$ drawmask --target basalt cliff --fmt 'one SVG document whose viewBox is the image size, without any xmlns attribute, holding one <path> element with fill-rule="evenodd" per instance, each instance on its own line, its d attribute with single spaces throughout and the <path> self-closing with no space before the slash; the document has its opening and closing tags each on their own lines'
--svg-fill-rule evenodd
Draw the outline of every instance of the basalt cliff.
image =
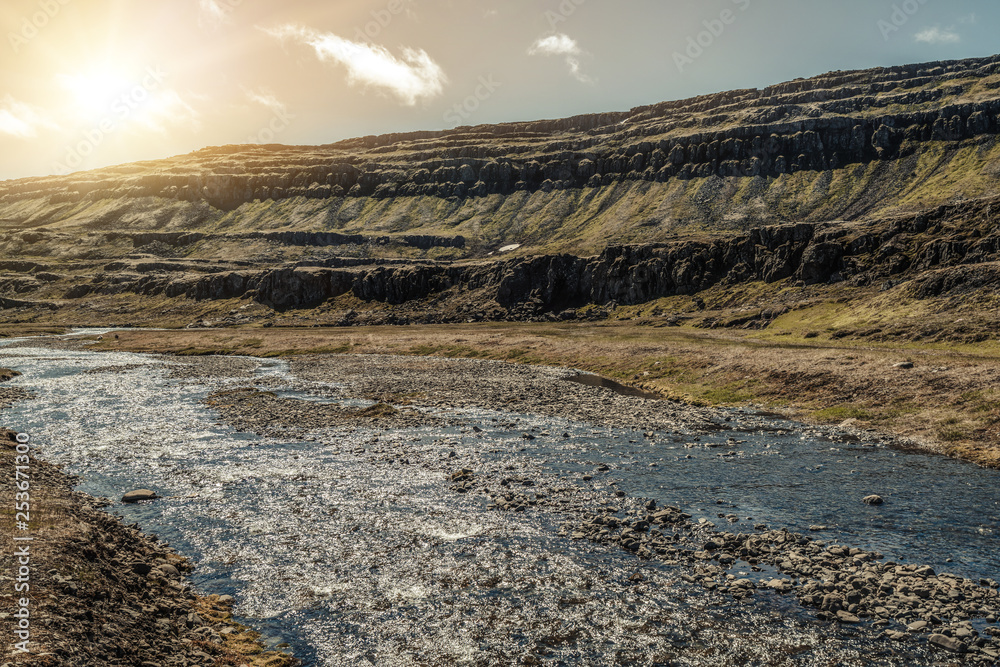
<svg viewBox="0 0 1000 667">
<path fill-rule="evenodd" d="M 932 310 L 967 309 L 981 319 L 1000 280 L 1000 192 L 1000 61 L 1000 56 L 823 75 L 753 90 L 740 90 L 615 112 L 561 119 L 365 137 L 322 146 L 223 146 L 177 157 L 55 177 L 0 182 L 0 319 L 83 324 L 390 323 L 483 320 L 603 318 L 617 313 L 696 319 L 705 326 L 766 326 L 771 316 L 823 299 L 938 303 Z M 849 332 L 886 331 L 886 323 L 869 318 L 852 322 Z M 991 330 L 984 325 L 966 333 L 973 338 Z"/>
</svg>

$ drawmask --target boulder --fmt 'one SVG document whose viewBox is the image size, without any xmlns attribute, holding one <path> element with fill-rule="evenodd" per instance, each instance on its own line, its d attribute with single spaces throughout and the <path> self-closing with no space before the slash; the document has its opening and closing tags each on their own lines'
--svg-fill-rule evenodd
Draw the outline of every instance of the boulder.
<svg viewBox="0 0 1000 667">
<path fill-rule="evenodd" d="M 880 496 L 873 494 L 863 498 L 862 501 L 864 504 L 874 506 L 882 505 L 884 503 L 884 499 Z"/>
<path fill-rule="evenodd" d="M 956 653 L 966 653 L 969 647 L 963 642 L 957 639 L 941 634 L 933 634 L 928 638 L 928 642 L 932 645 Z"/>
<path fill-rule="evenodd" d="M 142 576 L 149 574 L 152 570 L 152 566 L 147 563 L 139 562 L 135 562 L 131 564 L 132 571 Z"/>
<path fill-rule="evenodd" d="M 159 571 L 165 576 L 172 577 L 179 577 L 180 573 L 177 568 L 172 565 L 168 564 L 162 564 L 158 566 Z"/>
<path fill-rule="evenodd" d="M 134 503 L 142 501 L 158 499 L 160 497 L 153 491 L 146 489 L 137 489 L 139 490 L 134 490 L 127 493 L 122 497 L 122 502 L 127 503 Z"/>
</svg>

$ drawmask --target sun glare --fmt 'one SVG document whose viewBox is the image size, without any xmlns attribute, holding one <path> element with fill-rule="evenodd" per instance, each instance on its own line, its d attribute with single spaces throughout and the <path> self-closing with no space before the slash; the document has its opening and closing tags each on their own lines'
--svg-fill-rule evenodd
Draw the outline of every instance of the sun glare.
<svg viewBox="0 0 1000 667">
<path fill-rule="evenodd" d="M 130 86 L 130 81 L 124 74 L 113 69 L 106 68 L 92 70 L 82 73 L 61 76 L 61 84 L 73 97 L 71 102 L 75 112 L 83 118 L 90 118 L 97 115 L 110 113 L 112 107 L 117 99 L 126 94 Z"/>
</svg>

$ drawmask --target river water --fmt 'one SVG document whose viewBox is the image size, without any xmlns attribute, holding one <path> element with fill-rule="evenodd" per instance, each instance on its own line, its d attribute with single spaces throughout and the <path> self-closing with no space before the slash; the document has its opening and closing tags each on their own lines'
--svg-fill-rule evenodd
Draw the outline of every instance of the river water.
<svg viewBox="0 0 1000 667">
<path fill-rule="evenodd" d="M 166 498 L 137 506 L 116 505 L 110 510 L 160 536 L 198 564 L 191 580 L 200 591 L 233 594 L 238 616 L 274 646 L 285 643 L 306 665 L 575 664 L 933 664 L 918 643 L 891 644 L 865 625 L 841 629 L 817 621 L 791 597 L 763 592 L 737 603 L 684 582 L 681 568 L 643 562 L 617 548 L 567 540 L 557 534 L 562 515 L 555 511 L 497 512 L 482 495 L 452 493 L 442 471 L 442 459 L 477 469 L 507 471 L 537 480 L 540 489 L 579 488 L 581 497 L 600 498 L 620 489 L 630 498 L 653 498 L 737 532 L 759 523 L 801 531 L 824 524 L 823 540 L 880 551 L 896 562 L 922 563 L 974 579 L 1000 573 L 1000 473 L 926 454 L 885 449 L 733 410 L 726 429 L 713 433 L 645 433 L 492 410 L 439 410 L 441 425 L 402 429 L 329 428 L 281 440 L 233 431 L 204 401 L 213 391 L 240 386 L 284 387 L 280 395 L 314 401 L 339 400 L 337 377 L 326 384 L 297 384 L 284 361 L 254 361 L 250 375 L 196 377 L 175 371 L 182 364 L 159 356 L 0 346 L 0 365 L 23 373 L 11 383 L 36 395 L 3 413 L 4 426 L 31 434 L 41 457 L 83 477 L 81 491 L 115 499 L 132 488 L 151 488 Z M 858 499 L 876 491 L 888 501 L 882 508 L 865 507 Z M 611 469 L 593 484 L 579 481 L 604 463 Z M 740 517 L 734 525 L 718 518 L 722 513 Z"/>
</svg>

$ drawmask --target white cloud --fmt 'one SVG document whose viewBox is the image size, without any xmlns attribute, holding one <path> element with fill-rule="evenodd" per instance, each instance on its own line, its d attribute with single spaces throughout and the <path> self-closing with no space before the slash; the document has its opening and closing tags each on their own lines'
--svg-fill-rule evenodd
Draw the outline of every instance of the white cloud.
<svg viewBox="0 0 1000 667">
<path fill-rule="evenodd" d="M 40 128 L 54 128 L 55 126 L 52 122 L 46 119 L 44 113 L 36 108 L 18 101 L 8 94 L 0 100 L 0 133 L 23 139 L 28 139 L 36 137 Z"/>
<path fill-rule="evenodd" d="M 579 81 L 586 83 L 593 83 L 593 80 L 582 72 L 579 56 L 584 54 L 577 42 L 565 34 L 560 33 L 538 39 L 528 50 L 528 54 L 532 56 L 564 56 L 571 75 Z"/>
<path fill-rule="evenodd" d="M 528 51 L 529 55 L 580 55 L 581 51 L 576 41 L 565 34 L 557 34 L 538 39 Z"/>
<path fill-rule="evenodd" d="M 958 22 L 962 24 L 969 25 L 973 25 L 977 23 L 977 16 L 974 12 L 964 16 L 960 18 Z"/>
<path fill-rule="evenodd" d="M 312 47 L 320 61 L 341 64 L 348 70 L 348 84 L 369 86 L 386 90 L 393 94 L 406 105 L 413 106 L 421 98 L 432 98 L 442 94 L 447 78 L 440 66 L 422 49 L 402 48 L 402 58 L 396 57 L 384 47 L 372 44 L 351 41 L 332 33 L 321 33 L 299 26 L 288 25 L 273 29 L 264 29 L 266 33 L 278 39 L 292 39 Z"/>
<path fill-rule="evenodd" d="M 924 30 L 916 34 L 915 39 L 918 42 L 932 44 L 944 44 L 957 43 L 962 41 L 961 36 L 950 27 L 943 29 L 939 26 L 935 26 Z"/>
<path fill-rule="evenodd" d="M 247 97 L 251 102 L 262 106 L 277 114 L 286 114 L 286 105 L 279 100 L 273 93 L 266 89 L 262 88 L 258 90 L 244 90 Z"/>
</svg>

